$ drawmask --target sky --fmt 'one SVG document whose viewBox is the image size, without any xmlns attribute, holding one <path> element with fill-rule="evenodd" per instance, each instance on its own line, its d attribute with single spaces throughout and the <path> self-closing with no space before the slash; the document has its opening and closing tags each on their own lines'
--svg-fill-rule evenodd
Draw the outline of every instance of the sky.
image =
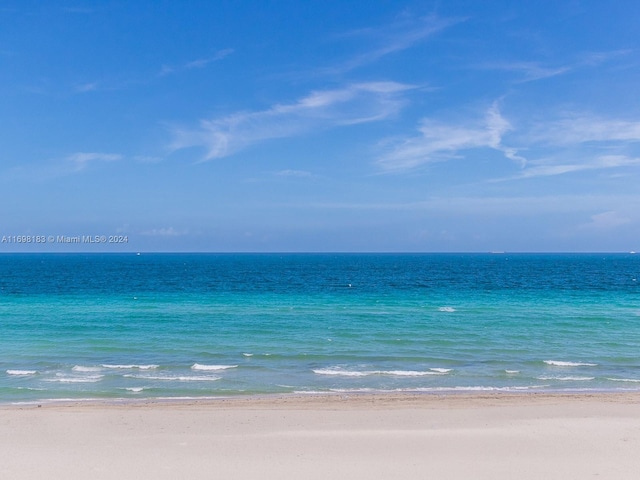
<svg viewBox="0 0 640 480">
<path fill-rule="evenodd" d="M 160 1 L 0 0 L 0 248 L 0 252 L 602 252 L 640 251 L 640 2 L 587 0 L 307 1 Z"/>
</svg>

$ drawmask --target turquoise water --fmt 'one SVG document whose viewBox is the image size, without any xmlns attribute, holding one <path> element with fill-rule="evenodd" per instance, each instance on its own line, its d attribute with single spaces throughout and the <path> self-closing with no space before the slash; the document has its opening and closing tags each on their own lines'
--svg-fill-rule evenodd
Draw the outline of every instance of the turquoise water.
<svg viewBox="0 0 640 480">
<path fill-rule="evenodd" d="M 458 391 L 565 391 L 640 390 L 640 256 L 631 254 L 555 255 L 403 254 L 286 254 L 141 254 L 0 254 L 0 403 L 61 399 L 211 397 L 269 393 L 383 391 L 453 392 Z"/>
</svg>

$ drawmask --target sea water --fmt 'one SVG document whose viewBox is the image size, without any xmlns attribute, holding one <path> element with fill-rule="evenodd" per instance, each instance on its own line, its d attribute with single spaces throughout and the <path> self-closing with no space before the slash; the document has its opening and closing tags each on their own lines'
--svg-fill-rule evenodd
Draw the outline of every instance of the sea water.
<svg viewBox="0 0 640 480">
<path fill-rule="evenodd" d="M 0 254 L 0 403 L 88 399 L 187 398 L 285 393 L 338 392 L 575 391 L 640 390 L 640 255 L 622 254 L 131 254 Z"/>
</svg>

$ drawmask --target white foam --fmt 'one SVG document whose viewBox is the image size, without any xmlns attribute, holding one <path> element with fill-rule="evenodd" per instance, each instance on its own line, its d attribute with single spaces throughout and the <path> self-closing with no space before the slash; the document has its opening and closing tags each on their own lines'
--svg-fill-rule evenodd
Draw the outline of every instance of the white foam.
<svg viewBox="0 0 640 480">
<path fill-rule="evenodd" d="M 127 374 L 122 377 L 131 378 L 149 380 L 174 381 L 182 381 L 186 382 L 191 381 L 215 381 L 220 379 L 222 377 L 210 376 L 149 376 L 133 374 Z"/>
<path fill-rule="evenodd" d="M 505 373 L 510 374 L 518 374 L 521 372 L 518 370 L 505 370 Z"/>
<path fill-rule="evenodd" d="M 542 376 L 540 377 L 535 377 L 539 380 L 548 380 L 569 381 L 589 381 L 594 379 L 594 377 L 569 376 L 556 377 L 550 376 Z"/>
<path fill-rule="evenodd" d="M 412 377 L 432 375 L 444 375 L 450 370 L 446 369 L 431 369 L 431 371 L 421 371 L 399 370 L 382 370 L 362 371 L 346 370 L 336 367 L 331 368 L 317 369 L 311 370 L 315 373 L 321 375 L 347 376 L 348 377 L 361 377 L 375 375 L 402 376 Z"/>
<path fill-rule="evenodd" d="M 137 365 L 133 364 L 125 365 L 119 365 L 103 364 L 102 367 L 109 369 L 136 369 L 145 370 L 154 369 L 158 368 L 158 365 L 151 364 L 149 365 Z"/>
<path fill-rule="evenodd" d="M 441 373 L 448 373 L 452 371 L 452 369 L 444 368 L 430 368 L 431 371 Z"/>
<path fill-rule="evenodd" d="M 144 389 L 144 387 L 130 387 L 124 389 L 133 393 L 139 393 L 143 391 Z"/>
<path fill-rule="evenodd" d="M 623 382 L 636 383 L 640 383 L 640 379 L 636 379 L 618 378 L 607 378 L 607 380 L 614 381 Z"/>
<path fill-rule="evenodd" d="M 473 392 L 478 391 L 503 391 L 507 392 L 516 391 L 525 391 L 535 389 L 547 388 L 550 385 L 531 385 L 529 386 L 510 386 L 506 387 L 486 386 L 466 386 L 444 387 L 421 388 L 397 390 L 397 391 L 418 392 L 436 392 L 461 391 L 465 392 L 469 391 Z"/>
<path fill-rule="evenodd" d="M 452 307 L 448 306 L 442 306 L 444 307 L 440 307 L 437 309 L 441 312 L 449 312 L 449 313 L 457 311 L 456 310 L 456 309 Z"/>
<path fill-rule="evenodd" d="M 243 353 L 243 356 L 247 357 L 251 357 L 255 354 L 249 353 Z"/>
<path fill-rule="evenodd" d="M 414 371 L 394 370 L 391 371 L 378 371 L 373 373 L 384 375 L 399 376 L 416 376 L 437 375 L 442 375 L 447 372 L 429 371 Z M 435 369 L 430 369 L 433 370 Z"/>
<path fill-rule="evenodd" d="M 511 386 L 507 387 L 487 386 L 464 386 L 442 387 L 426 387 L 408 388 L 386 389 L 360 388 L 345 389 L 333 388 L 327 390 L 332 393 L 339 393 L 343 394 L 356 393 L 386 393 L 390 392 L 407 393 L 423 393 L 446 392 L 485 392 L 489 391 L 510 392 L 515 392 L 546 388 L 550 385 L 532 385 L 528 386 Z M 327 392 L 320 390 L 311 390 L 307 391 L 301 390 L 292 392 L 296 394 L 322 394 Z"/>
<path fill-rule="evenodd" d="M 77 365 L 72 368 L 72 371 L 81 372 L 98 372 L 102 371 L 102 367 L 84 366 Z"/>
<path fill-rule="evenodd" d="M 593 363 L 575 362 L 565 361 L 545 360 L 544 363 L 548 365 L 557 366 L 569 367 L 578 366 L 597 366 L 597 364 Z"/>
<path fill-rule="evenodd" d="M 348 371 L 329 368 L 324 369 L 314 369 L 313 372 L 317 374 L 325 375 L 347 376 L 352 377 L 360 377 L 370 375 L 371 373 L 364 372 L 358 371 Z"/>
<path fill-rule="evenodd" d="M 201 364 L 195 363 L 197 364 L 192 365 L 191 369 L 193 370 L 208 371 L 216 371 L 229 369 L 238 367 L 238 365 L 207 365 Z"/>
<path fill-rule="evenodd" d="M 69 377 L 59 373 L 55 375 L 58 377 L 44 380 L 49 382 L 70 383 L 94 383 L 99 381 L 105 376 L 101 375 L 75 376 Z"/>
<path fill-rule="evenodd" d="M 24 370 L 8 369 L 10 370 L 6 370 L 7 375 L 20 376 L 26 376 L 33 375 L 37 373 L 37 371 L 33 370 Z"/>
</svg>

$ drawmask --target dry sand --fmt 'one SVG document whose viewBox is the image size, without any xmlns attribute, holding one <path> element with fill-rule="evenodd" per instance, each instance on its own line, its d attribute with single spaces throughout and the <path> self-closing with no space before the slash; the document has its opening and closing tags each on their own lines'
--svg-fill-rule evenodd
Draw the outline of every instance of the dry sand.
<svg viewBox="0 0 640 480">
<path fill-rule="evenodd" d="M 31 406 L 6 406 L 0 408 L 0 478 L 5 479 L 269 479 L 519 479 L 640 479 L 640 394 L 559 395 L 499 395 L 389 395 L 274 397 L 175 403 L 79 404 Z"/>
</svg>

